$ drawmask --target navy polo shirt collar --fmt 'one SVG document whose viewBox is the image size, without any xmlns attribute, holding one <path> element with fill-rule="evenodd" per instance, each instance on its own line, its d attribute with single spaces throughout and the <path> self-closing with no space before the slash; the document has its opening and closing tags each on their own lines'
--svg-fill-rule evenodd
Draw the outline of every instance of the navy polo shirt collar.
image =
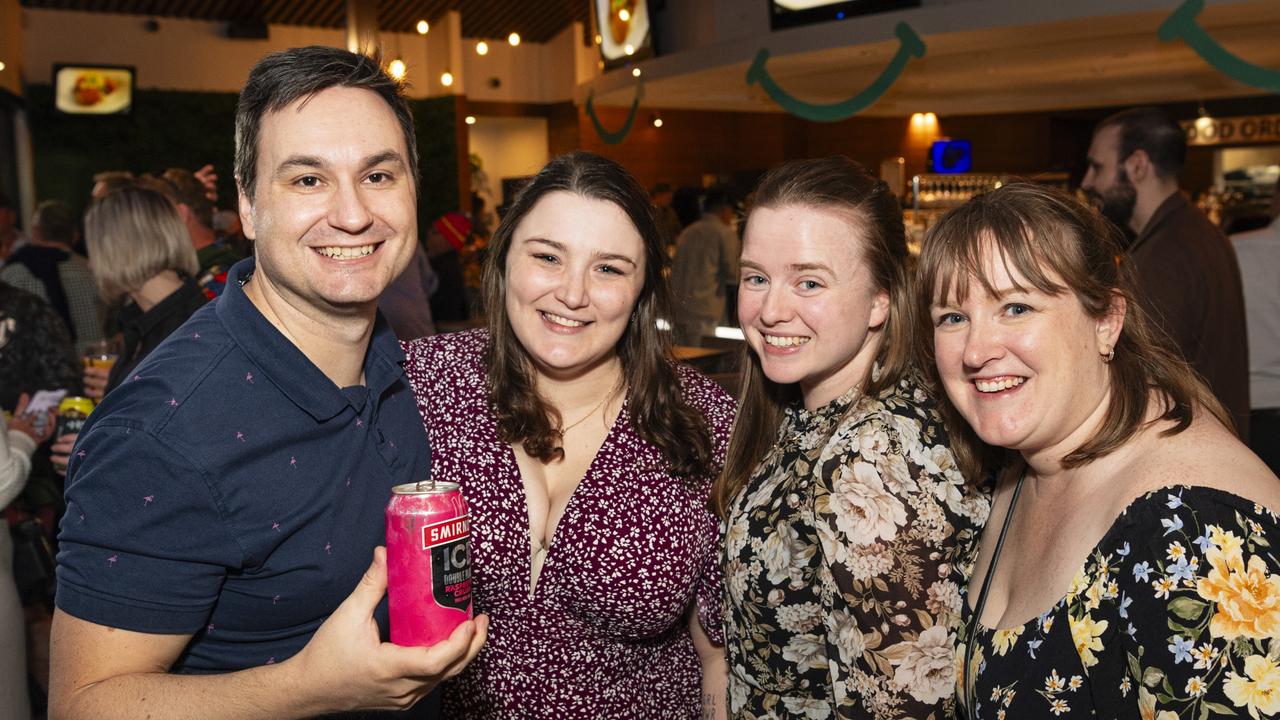
<svg viewBox="0 0 1280 720">
<path fill-rule="evenodd" d="M 241 349 L 265 376 L 296 405 L 318 421 L 330 420 L 359 399 L 340 389 L 265 317 L 245 294 L 243 285 L 255 270 L 255 258 L 249 257 L 235 264 L 229 271 L 225 290 L 216 302 L 215 313 Z M 376 403 L 386 390 L 404 377 L 402 364 L 405 360 L 403 350 L 386 320 L 379 311 L 364 362 L 364 374 L 370 397 Z M 354 409 L 361 412 L 363 401 Z"/>
</svg>

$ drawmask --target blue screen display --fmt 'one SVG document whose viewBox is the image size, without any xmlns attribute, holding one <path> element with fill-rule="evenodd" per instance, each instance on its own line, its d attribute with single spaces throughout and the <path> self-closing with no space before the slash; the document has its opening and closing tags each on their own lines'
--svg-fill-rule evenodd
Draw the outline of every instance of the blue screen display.
<svg viewBox="0 0 1280 720">
<path fill-rule="evenodd" d="M 932 143 L 930 154 L 931 169 L 933 173 L 942 174 L 968 173 L 972 168 L 972 154 L 970 140 L 940 140 Z"/>
</svg>

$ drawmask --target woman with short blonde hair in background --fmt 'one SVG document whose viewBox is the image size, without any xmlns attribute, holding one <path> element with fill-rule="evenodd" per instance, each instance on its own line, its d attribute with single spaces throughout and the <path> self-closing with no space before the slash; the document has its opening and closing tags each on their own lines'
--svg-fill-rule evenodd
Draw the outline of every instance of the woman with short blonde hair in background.
<svg viewBox="0 0 1280 720">
<path fill-rule="evenodd" d="M 172 203 L 162 193 L 146 188 L 132 186 L 110 192 L 92 204 L 85 219 L 89 268 L 102 301 L 110 306 L 124 300 L 117 323 L 122 335 L 118 357 L 112 367 L 85 367 L 83 379 L 85 395 L 97 401 L 130 377 L 139 363 L 209 299 L 192 278 L 199 269 L 189 235 Z M 64 467 L 77 435 L 61 435 L 52 447 L 57 466 Z"/>
</svg>

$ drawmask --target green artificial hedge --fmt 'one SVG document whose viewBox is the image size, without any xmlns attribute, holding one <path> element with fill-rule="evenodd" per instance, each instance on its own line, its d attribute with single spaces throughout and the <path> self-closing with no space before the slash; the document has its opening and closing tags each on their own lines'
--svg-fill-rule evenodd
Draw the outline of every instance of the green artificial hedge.
<svg viewBox="0 0 1280 720">
<path fill-rule="evenodd" d="M 32 85 L 26 89 L 27 112 L 31 129 L 37 200 L 59 199 L 82 211 L 87 207 L 94 173 L 111 170 L 128 170 L 136 173 L 161 171 L 169 166 L 196 169 L 211 162 L 218 172 L 219 207 L 235 209 L 235 190 L 233 177 L 235 93 L 135 90 L 132 114 L 105 116 L 75 116 L 58 113 L 54 108 L 52 85 Z M 459 206 L 454 97 L 409 101 L 414 112 L 422 179 L 419 201 L 419 232 L 423 235 L 431 220 Z"/>
</svg>

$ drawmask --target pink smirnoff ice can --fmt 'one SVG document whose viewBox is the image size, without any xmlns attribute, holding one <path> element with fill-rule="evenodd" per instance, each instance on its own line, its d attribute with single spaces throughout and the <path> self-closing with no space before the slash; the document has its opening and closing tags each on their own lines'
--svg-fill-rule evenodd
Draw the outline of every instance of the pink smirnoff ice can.
<svg viewBox="0 0 1280 720">
<path fill-rule="evenodd" d="M 472 617 L 469 516 L 467 506 L 457 482 L 422 482 L 395 486 L 385 514 L 389 616 L 392 643 L 403 646 L 428 646 L 448 638 L 458 625 Z"/>
</svg>

